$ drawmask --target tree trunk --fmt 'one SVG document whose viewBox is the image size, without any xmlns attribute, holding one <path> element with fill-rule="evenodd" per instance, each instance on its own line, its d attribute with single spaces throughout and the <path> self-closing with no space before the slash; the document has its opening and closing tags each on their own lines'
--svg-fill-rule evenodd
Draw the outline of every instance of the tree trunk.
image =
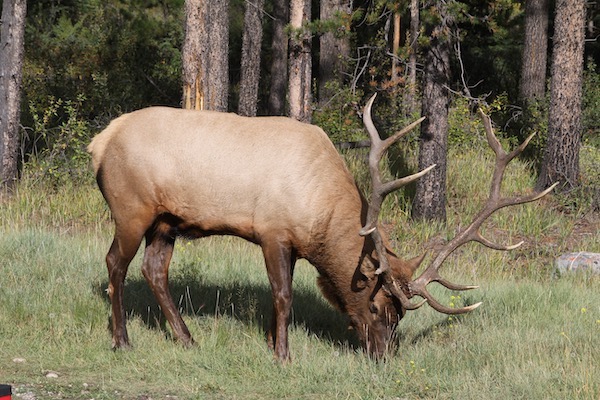
<svg viewBox="0 0 600 400">
<path fill-rule="evenodd" d="M 0 189 L 11 188 L 15 183 L 18 177 L 18 159 L 21 85 L 22 79 L 22 69 L 24 54 L 24 34 L 27 0 L 3 0 L 2 7 L 2 17 L 0 33 Z"/>
<path fill-rule="evenodd" d="M 548 0 L 529 0 L 525 2 L 525 34 L 522 61 L 522 66 L 520 88 L 520 96 L 523 101 L 527 102 L 537 99 L 543 99 L 545 92 L 546 78 L 547 56 L 548 28 Z"/>
<path fill-rule="evenodd" d="M 292 30 L 289 46 L 290 53 L 289 58 L 289 93 L 290 117 L 303 122 L 310 122 L 312 115 L 311 104 L 312 100 L 311 91 L 311 34 L 303 28 L 303 24 L 311 21 L 311 0 L 291 0 L 290 5 L 290 23 Z"/>
<path fill-rule="evenodd" d="M 425 72 L 422 103 L 422 115 L 428 118 L 421 125 L 420 147 L 419 156 L 419 171 L 433 164 L 438 165 L 431 172 L 417 180 L 415 197 L 413 201 L 412 214 L 413 219 L 438 220 L 446 222 L 446 178 L 449 94 L 446 88 L 448 84 L 450 75 L 450 65 L 449 61 L 450 45 L 446 34 L 438 32 L 443 32 L 448 28 L 441 26 L 438 31 L 437 35 L 431 35 L 431 45 L 426 55 Z"/>
<path fill-rule="evenodd" d="M 289 5 L 287 0 L 273 0 L 273 15 L 274 19 L 273 24 L 272 51 L 272 59 L 270 75 L 270 90 L 268 102 L 268 111 L 270 115 L 285 115 L 286 88 L 288 83 L 288 37 L 285 32 L 285 27 L 288 23 Z"/>
<path fill-rule="evenodd" d="M 393 35 L 392 50 L 393 56 L 392 60 L 391 81 L 394 85 L 400 77 L 400 68 L 398 56 L 399 54 L 401 35 L 401 15 L 399 11 L 395 11 L 393 18 Z"/>
<path fill-rule="evenodd" d="M 536 189 L 540 190 L 546 188 L 555 182 L 560 181 L 562 190 L 568 190 L 578 185 L 579 175 L 579 153 L 582 130 L 581 119 L 582 86 L 584 43 L 585 36 L 586 8 L 585 0 L 558 0 L 556 4 L 555 29 L 553 40 L 553 54 L 552 58 L 548 136 L 540 171 L 536 185 Z"/>
<path fill-rule="evenodd" d="M 207 40 L 205 28 L 206 1 L 201 0 L 185 0 L 185 14 L 184 41 L 182 50 L 183 84 L 183 93 L 182 106 L 186 109 L 194 109 L 199 110 L 204 109 L 204 102 L 205 72 L 203 69 L 206 48 L 205 44 Z"/>
<path fill-rule="evenodd" d="M 205 101 L 206 109 L 225 112 L 228 110 L 229 64 L 228 56 L 229 50 L 229 0 L 213 0 L 206 2 L 207 10 L 206 16 L 207 20 L 207 64 L 206 68 L 207 78 L 205 81 Z"/>
<path fill-rule="evenodd" d="M 238 112 L 240 115 L 251 116 L 256 116 L 257 110 L 259 81 L 260 75 L 260 56 L 262 40 L 262 22 L 263 0 L 247 0 L 245 13 L 242 46 L 241 71 L 240 90 Z"/>
<path fill-rule="evenodd" d="M 335 32 L 327 32 L 321 35 L 320 40 L 319 67 L 319 103 L 322 105 L 329 101 L 331 97 L 336 94 L 334 89 L 327 87 L 328 82 L 336 81 L 342 84 L 346 67 L 350 52 L 350 46 L 348 34 L 350 29 L 350 16 L 352 12 L 352 1 L 344 0 L 321 0 L 320 5 L 320 19 L 324 21 L 333 19 L 342 16 L 340 23 Z"/>
<path fill-rule="evenodd" d="M 409 39 L 410 51 L 408 63 L 408 92 L 407 101 L 409 108 L 411 114 L 416 112 L 418 107 L 417 104 L 417 97 L 416 93 L 417 85 L 417 62 L 418 40 L 420 26 L 419 15 L 419 0 L 411 0 L 410 11 L 411 18 L 410 23 L 410 32 Z"/>
</svg>

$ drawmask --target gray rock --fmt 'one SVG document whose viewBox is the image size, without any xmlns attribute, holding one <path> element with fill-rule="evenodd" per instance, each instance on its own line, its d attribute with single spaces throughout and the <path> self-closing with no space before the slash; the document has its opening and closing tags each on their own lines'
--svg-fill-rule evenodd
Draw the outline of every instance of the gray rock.
<svg viewBox="0 0 600 400">
<path fill-rule="evenodd" d="M 600 253 L 582 252 L 578 252 L 576 253 L 569 253 L 559 256 L 556 260 L 556 269 L 559 274 L 571 273 L 572 272 L 586 272 L 596 274 L 600 274 Z"/>
</svg>

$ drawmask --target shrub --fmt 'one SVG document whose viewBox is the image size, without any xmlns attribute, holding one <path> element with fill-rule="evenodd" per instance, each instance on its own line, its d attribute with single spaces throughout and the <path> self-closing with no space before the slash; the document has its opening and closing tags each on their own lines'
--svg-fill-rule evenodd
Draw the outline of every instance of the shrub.
<svg viewBox="0 0 600 400">
<path fill-rule="evenodd" d="M 28 143 L 29 149 L 25 155 L 24 173 L 35 180 L 43 180 L 56 185 L 67 183 L 82 183 L 91 181 L 91 175 L 89 167 L 89 156 L 86 151 L 86 147 L 90 140 L 92 135 L 90 123 L 85 120 L 80 114 L 80 110 L 86 99 L 84 95 L 80 95 L 74 100 L 50 99 L 48 107 L 41 110 L 30 104 L 30 111 L 33 121 L 33 128 L 25 129 L 25 133 L 31 132 L 24 138 L 23 143 Z"/>
<path fill-rule="evenodd" d="M 336 94 L 331 100 L 314 111 L 313 116 L 312 123 L 322 128 L 334 143 L 363 140 L 367 137 L 364 131 L 362 123 L 357 116 L 357 104 L 359 104 L 361 99 L 361 95 L 347 87 L 343 87 L 339 82 L 334 81 L 326 83 L 326 89 Z"/>
</svg>

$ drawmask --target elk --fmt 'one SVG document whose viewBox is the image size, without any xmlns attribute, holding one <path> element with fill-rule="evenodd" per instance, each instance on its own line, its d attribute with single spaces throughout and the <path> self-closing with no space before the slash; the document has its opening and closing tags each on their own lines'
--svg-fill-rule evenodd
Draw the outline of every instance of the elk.
<svg viewBox="0 0 600 400">
<path fill-rule="evenodd" d="M 176 337 L 183 345 L 193 345 L 193 339 L 169 292 L 168 269 L 177 236 L 197 238 L 216 234 L 237 236 L 261 246 L 272 291 L 273 313 L 266 339 L 277 360 L 289 361 L 288 329 L 292 300 L 292 279 L 296 260 L 302 257 L 315 266 L 319 274 L 318 284 L 325 298 L 348 317 L 367 353 L 378 359 L 387 352 L 396 326 L 407 310 L 414 310 L 426 302 L 439 312 L 450 314 L 467 313 L 481 303 L 459 308 L 446 307 L 434 299 L 425 287 L 435 280 L 453 291 L 476 288 L 454 284 L 442 278 L 438 271 L 446 257 L 460 246 L 470 241 L 477 241 L 491 248 L 505 250 L 517 247 L 497 245 L 481 236 L 478 229 L 491 214 L 502 207 L 533 201 L 542 197 L 552 189 L 513 198 L 500 197 L 500 187 L 504 170 L 509 161 L 523 151 L 531 137 L 511 153 L 504 152 L 494 135 L 489 118 L 484 116 L 487 140 L 497 156 L 490 197 L 472 223 L 446 244 L 418 278 L 412 279 L 424 256 L 405 260 L 394 254 L 378 223 L 379 209 L 386 195 L 427 173 L 433 166 L 413 175 L 390 182 L 383 182 L 378 165 L 386 149 L 400 137 L 420 123 L 422 118 L 386 140 L 381 140 L 371 118 L 372 97 L 365 106 L 363 120 L 372 142 L 369 159 L 374 190 L 369 203 L 362 194 L 331 141 L 320 128 L 283 117 L 242 117 L 234 114 L 153 107 L 125 114 L 112 121 L 88 146 L 98 185 L 111 211 L 115 226 L 114 239 L 106 257 L 109 278 L 108 291 L 112 308 L 112 348 L 130 347 L 123 302 L 125 277 L 130 263 L 145 238 L 145 249 L 141 269 Z M 419 303 L 410 302 L 415 295 L 424 299 Z"/>
</svg>

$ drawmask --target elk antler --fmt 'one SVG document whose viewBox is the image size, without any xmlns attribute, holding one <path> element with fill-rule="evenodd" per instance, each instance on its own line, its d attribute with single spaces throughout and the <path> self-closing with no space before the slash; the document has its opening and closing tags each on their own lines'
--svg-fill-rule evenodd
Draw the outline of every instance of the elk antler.
<svg viewBox="0 0 600 400">
<path fill-rule="evenodd" d="M 389 262 L 387 258 L 387 252 L 380 234 L 377 228 L 377 224 L 381 207 L 386 195 L 414 181 L 431 170 L 435 164 L 415 174 L 388 182 L 383 182 L 379 168 L 379 163 L 386 150 L 396 141 L 423 121 L 424 117 L 419 119 L 385 140 L 381 139 L 371 119 L 371 108 L 376 96 L 375 93 L 366 104 L 363 115 L 363 121 L 371 140 L 371 146 L 369 156 L 369 168 L 372 181 L 372 192 L 367 213 L 366 223 L 358 234 L 362 236 L 370 235 L 375 245 L 380 265 L 375 274 L 382 274 L 384 287 L 401 302 L 403 308 L 409 310 L 419 308 L 426 300 L 417 304 L 413 304 L 399 287 L 390 272 Z"/>
<path fill-rule="evenodd" d="M 523 241 L 513 245 L 501 245 L 493 242 L 482 236 L 479 230 L 482 224 L 495 212 L 504 207 L 531 202 L 539 199 L 548 194 L 559 183 L 556 183 L 542 192 L 512 197 L 502 197 L 500 193 L 501 185 L 506 167 L 510 161 L 523 152 L 523 151 L 535 134 L 530 135 L 525 141 L 510 153 L 507 154 L 494 134 L 490 118 L 480 108 L 478 112 L 483 121 L 488 143 L 495 153 L 495 164 L 489 197 L 484 206 L 470 224 L 458 234 L 440 250 L 425 271 L 416 279 L 409 284 L 411 294 L 423 297 L 435 310 L 447 314 L 459 314 L 468 312 L 478 307 L 481 303 L 474 304 L 466 307 L 458 308 L 446 307 L 435 300 L 426 289 L 427 284 L 435 281 L 452 290 L 467 290 L 476 288 L 479 286 L 466 286 L 454 284 L 444 279 L 439 275 L 438 270 L 447 257 L 460 246 L 472 241 L 478 242 L 487 247 L 498 250 L 512 250 L 522 245 Z"/>
<path fill-rule="evenodd" d="M 483 120 L 488 143 L 496 155 L 496 159 L 489 198 L 482 209 L 468 227 L 461 231 L 439 251 L 425 271 L 416 279 L 409 283 L 410 297 L 417 295 L 423 298 L 422 302 L 415 304 L 411 302 L 406 294 L 399 288 L 390 271 L 387 252 L 377 228 L 377 222 L 382 202 L 387 194 L 417 179 L 435 167 L 435 164 L 415 174 L 383 184 L 379 168 L 379 163 L 385 151 L 394 142 L 425 119 L 422 118 L 385 140 L 381 140 L 371 118 L 371 108 L 376 95 L 373 95 L 365 107 L 363 120 L 372 142 L 369 158 L 369 166 L 373 188 L 365 225 L 360 232 L 361 236 L 371 235 L 381 264 L 376 273 L 382 275 L 384 287 L 398 299 L 406 310 L 413 310 L 428 302 L 435 310 L 447 314 L 459 314 L 468 312 L 478 307 L 481 303 L 459 308 L 453 308 L 442 305 L 431 296 L 425 287 L 430 283 L 435 281 L 452 290 L 471 290 L 479 286 L 460 285 L 449 282 L 440 276 L 438 270 L 447 257 L 459 247 L 471 241 L 476 241 L 490 248 L 498 250 L 509 250 L 519 247 L 523 242 L 512 245 L 499 245 L 483 237 L 479 230 L 484 221 L 496 211 L 505 207 L 535 201 L 549 193 L 558 183 L 541 192 L 523 196 L 509 197 L 501 197 L 500 192 L 502 179 L 508 163 L 522 152 L 535 134 L 530 135 L 523 143 L 510 153 L 505 152 L 493 131 L 490 119 L 480 108 L 479 113 Z"/>
</svg>

